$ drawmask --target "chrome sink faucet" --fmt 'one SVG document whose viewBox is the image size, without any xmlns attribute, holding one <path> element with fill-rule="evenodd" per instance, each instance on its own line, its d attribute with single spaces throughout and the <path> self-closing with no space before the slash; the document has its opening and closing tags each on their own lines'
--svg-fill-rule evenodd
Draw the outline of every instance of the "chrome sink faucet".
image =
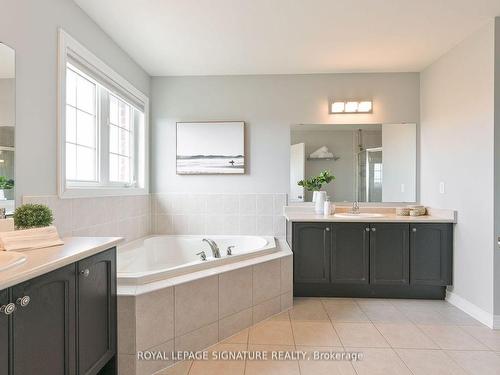
<svg viewBox="0 0 500 375">
<path fill-rule="evenodd" d="M 354 201 L 352 206 L 351 213 L 355 214 L 359 214 L 360 212 L 360 210 L 358 201 Z"/>
<path fill-rule="evenodd" d="M 202 239 L 203 242 L 207 242 L 209 245 L 212 251 L 213 257 L 216 258 L 221 258 L 220 250 L 219 249 L 217 245 L 213 240 L 203 238 L 205 239 Z"/>
</svg>

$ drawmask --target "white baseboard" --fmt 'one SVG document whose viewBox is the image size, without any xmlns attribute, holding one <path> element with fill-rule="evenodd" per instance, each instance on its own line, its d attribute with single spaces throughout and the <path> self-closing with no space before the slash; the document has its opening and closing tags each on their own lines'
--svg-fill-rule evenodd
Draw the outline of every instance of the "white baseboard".
<svg viewBox="0 0 500 375">
<path fill-rule="evenodd" d="M 490 328 L 495 329 L 500 329 L 500 315 L 494 315 L 485 311 L 479 307 L 456 294 L 452 292 L 446 291 L 446 300 L 453 305 L 466 313 L 472 317 Z"/>
</svg>

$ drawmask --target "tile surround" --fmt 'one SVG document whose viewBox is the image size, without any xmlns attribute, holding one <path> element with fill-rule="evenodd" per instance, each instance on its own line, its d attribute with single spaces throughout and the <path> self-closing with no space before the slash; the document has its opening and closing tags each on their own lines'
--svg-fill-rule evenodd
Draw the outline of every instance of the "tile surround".
<svg viewBox="0 0 500 375">
<path fill-rule="evenodd" d="M 39 203 L 48 205 L 54 212 L 54 224 L 62 236 L 122 236 L 128 242 L 152 233 L 157 234 L 217 234 L 240 235 L 264 235 L 285 236 L 285 219 L 283 215 L 283 209 L 287 201 L 287 194 L 198 194 L 178 193 L 156 194 L 149 195 L 114 197 L 82 198 L 61 199 L 56 196 L 23 196 L 23 203 Z"/>
<path fill-rule="evenodd" d="M 159 370 L 172 364 L 167 362 L 159 363 L 143 363 L 135 358 L 136 351 L 151 350 L 162 347 L 171 347 L 176 351 L 192 351 L 201 350 L 232 336 L 256 323 L 291 307 L 292 294 L 290 290 L 291 280 L 285 279 L 292 276 L 290 269 L 292 262 L 284 258 L 292 258 L 290 253 L 284 257 L 207 277 L 135 296 L 118 296 L 118 336 L 119 360 L 124 374 L 143 375 L 151 375 L 150 369 Z M 287 342 L 293 342 L 290 330 Z"/>
<path fill-rule="evenodd" d="M 205 234 L 264 235 L 285 236 L 285 219 L 283 213 L 283 209 L 287 201 L 287 194 L 201 194 L 179 193 L 156 193 L 151 195 L 152 222 L 152 232 L 156 234 Z"/>
<path fill-rule="evenodd" d="M 54 216 L 54 224 L 62 237 L 75 236 L 116 236 L 123 237 L 127 241 L 131 241 L 147 235 L 151 232 L 151 211 L 149 194 L 139 196 L 107 197 L 61 199 L 56 196 L 23 196 L 23 203 L 34 203 L 45 204 L 52 209 Z"/>
</svg>

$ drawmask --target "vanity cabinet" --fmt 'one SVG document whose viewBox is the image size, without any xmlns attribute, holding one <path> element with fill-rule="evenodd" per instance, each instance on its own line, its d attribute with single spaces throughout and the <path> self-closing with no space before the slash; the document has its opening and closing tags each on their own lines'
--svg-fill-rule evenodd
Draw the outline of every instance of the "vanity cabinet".
<svg viewBox="0 0 500 375">
<path fill-rule="evenodd" d="M 340 223 L 331 225 L 331 240 L 332 246 L 330 250 L 331 254 L 331 274 L 329 282 L 340 284 L 367 284 L 369 281 L 369 253 L 370 240 L 369 225 L 361 223 Z"/>
<path fill-rule="evenodd" d="M 116 332 L 116 308 L 116 264 L 114 251 L 107 251 L 81 261 L 77 263 L 78 283 L 77 304 L 78 308 L 77 323 L 78 341 L 78 375 L 84 375 L 95 374 L 112 359 L 116 352 L 117 341 Z"/>
<path fill-rule="evenodd" d="M 294 263 L 294 276 L 296 281 L 300 283 L 329 283 L 330 279 L 330 271 L 331 225 L 327 223 L 300 223 L 295 225 L 294 230 L 294 237 L 293 242 L 297 244 L 297 251 L 293 254 L 296 259 Z"/>
<path fill-rule="evenodd" d="M 411 224 L 410 238 L 411 260 L 410 262 L 411 266 L 410 272 L 411 278 L 411 283 L 415 285 L 421 285 L 442 286 L 451 285 L 452 281 L 453 230 L 452 224 L 428 224 Z"/>
<path fill-rule="evenodd" d="M 86 375 L 102 373 L 116 374 L 116 254 L 114 248 L 19 284 L 0 292 L 1 307 L 13 303 L 16 309 L 10 314 L 0 313 L 0 373 L 12 375 L 30 375 L 35 374 L 46 375 Z"/>
<path fill-rule="evenodd" d="M 396 223 L 384 223 L 380 224 L 370 224 L 370 284 L 393 285 L 404 285 L 409 284 L 409 258 L 410 254 L 409 247 L 409 225 Z"/>
<path fill-rule="evenodd" d="M 73 264 L 15 286 L 11 288 L 16 310 L 11 316 L 12 322 L 12 373 L 18 375 L 45 374 L 66 374 L 70 375 L 76 373 L 75 330 L 75 296 L 76 288 L 75 265 Z"/>
<path fill-rule="evenodd" d="M 8 369 L 9 361 L 8 363 L 9 349 L 9 337 L 8 333 L 9 321 L 9 317 L 2 311 L 0 311 L 0 374 L 8 374 Z M 5 310 L 5 306 L 9 303 L 8 290 L 0 291 L 0 304 Z"/>
<path fill-rule="evenodd" d="M 291 236 L 287 233 L 294 256 L 294 295 L 302 296 L 426 298 L 440 299 L 444 297 L 446 285 L 451 285 L 451 278 L 453 243 L 453 225 L 436 223 L 413 224 L 405 223 L 377 223 L 296 222 L 287 224 L 287 230 L 292 232 Z"/>
</svg>

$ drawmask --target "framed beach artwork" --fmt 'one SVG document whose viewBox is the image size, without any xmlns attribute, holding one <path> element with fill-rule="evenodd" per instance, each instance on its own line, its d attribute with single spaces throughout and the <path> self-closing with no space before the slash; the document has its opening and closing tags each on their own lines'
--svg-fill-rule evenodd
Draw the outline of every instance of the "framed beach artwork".
<svg viewBox="0 0 500 375">
<path fill-rule="evenodd" d="M 177 122 L 177 147 L 176 166 L 177 174 L 187 175 L 202 174 L 245 174 L 244 137 L 244 122 L 231 122 Z"/>
</svg>

